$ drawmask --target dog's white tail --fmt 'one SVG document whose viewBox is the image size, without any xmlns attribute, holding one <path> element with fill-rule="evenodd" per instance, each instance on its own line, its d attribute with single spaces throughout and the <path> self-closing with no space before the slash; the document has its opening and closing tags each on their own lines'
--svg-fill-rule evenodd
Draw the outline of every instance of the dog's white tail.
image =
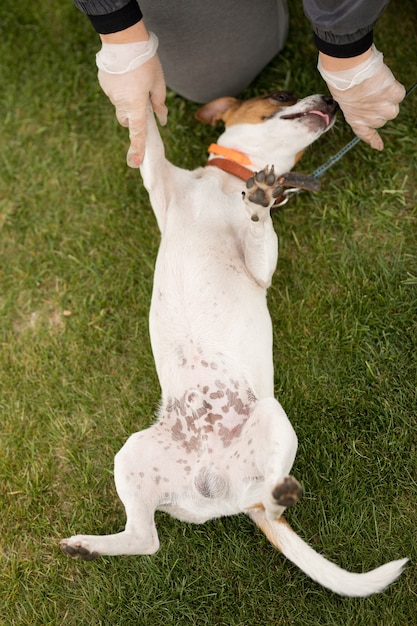
<svg viewBox="0 0 417 626">
<path fill-rule="evenodd" d="M 263 509 L 255 508 L 247 511 L 249 516 L 265 534 L 272 544 L 280 550 L 286 557 L 300 568 L 305 573 L 315 581 L 334 592 L 343 596 L 364 597 L 382 591 L 399 577 L 408 559 L 403 559 L 390 562 L 369 572 L 358 574 L 349 572 L 332 563 L 318 553 L 299 537 L 282 517 L 275 521 L 268 520 Z"/>
</svg>

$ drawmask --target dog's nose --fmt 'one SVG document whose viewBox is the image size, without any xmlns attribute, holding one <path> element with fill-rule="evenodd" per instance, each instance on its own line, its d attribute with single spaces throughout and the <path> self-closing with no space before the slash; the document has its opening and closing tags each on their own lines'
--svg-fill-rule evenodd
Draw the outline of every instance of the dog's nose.
<svg viewBox="0 0 417 626">
<path fill-rule="evenodd" d="M 322 96 L 322 99 L 329 111 L 336 111 L 339 107 L 338 103 L 330 96 Z"/>
</svg>

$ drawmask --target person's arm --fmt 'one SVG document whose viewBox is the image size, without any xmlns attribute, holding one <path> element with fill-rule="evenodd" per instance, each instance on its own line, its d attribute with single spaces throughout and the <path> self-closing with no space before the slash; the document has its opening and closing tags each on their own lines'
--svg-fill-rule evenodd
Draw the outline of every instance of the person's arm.
<svg viewBox="0 0 417 626">
<path fill-rule="evenodd" d="M 96 57 L 96 62 L 99 69 L 98 78 L 101 87 L 115 107 L 116 116 L 120 124 L 129 128 L 130 146 L 127 155 L 127 162 L 130 167 L 138 168 L 143 161 L 146 139 L 146 130 L 147 108 L 150 103 L 161 124 L 166 124 L 167 110 L 165 105 L 166 87 L 160 62 L 156 53 L 158 41 L 155 35 L 147 31 L 142 14 L 136 0 L 118 0 L 111 2 L 106 0 L 82 2 L 78 0 L 74 0 L 75 5 L 88 16 L 93 26 L 100 36 L 102 47 Z"/>
<path fill-rule="evenodd" d="M 139 6 L 136 0 L 73 0 L 76 7 L 81 11 L 87 15 L 97 33 L 101 34 L 109 34 L 123 31 L 133 26 L 142 20 L 143 15 Z"/>
<path fill-rule="evenodd" d="M 370 48 L 373 42 L 373 29 L 389 3 L 387 0 L 303 0 L 304 11 L 312 26 L 316 45 L 320 51 L 332 57 L 347 58 L 355 57 L 363 53 Z"/>
<path fill-rule="evenodd" d="M 405 94 L 405 89 L 394 77 L 392 73 L 384 63 L 382 54 L 378 52 L 373 44 L 373 28 L 388 4 L 387 0 L 342 0 L 338 2 L 331 0 L 303 0 L 305 12 L 312 25 L 316 45 L 319 51 L 319 59 L 318 68 L 332 95 L 339 104 L 346 120 L 358 136 L 374 148 L 382 150 L 383 142 L 376 130 L 398 115 L 399 105 Z"/>
</svg>

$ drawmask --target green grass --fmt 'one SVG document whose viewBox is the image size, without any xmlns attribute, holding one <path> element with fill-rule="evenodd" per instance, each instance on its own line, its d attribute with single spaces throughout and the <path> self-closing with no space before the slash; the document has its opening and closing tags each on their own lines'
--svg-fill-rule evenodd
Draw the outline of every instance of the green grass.
<svg viewBox="0 0 417 626">
<path fill-rule="evenodd" d="M 117 125 L 112 109 L 97 84 L 94 56 L 99 44 L 89 24 L 69 2 L 6 2 L 0 4 L 0 143 L 0 257 L 1 599 L 1 625 L 144 625 L 305 626 L 403 626 L 414 623 L 417 591 L 415 533 L 416 508 L 417 270 L 416 147 L 417 91 L 404 102 L 400 116 L 381 131 L 387 147 L 379 154 L 360 144 L 322 177 L 322 192 L 297 196 L 274 218 L 280 242 L 280 260 L 269 299 L 275 332 L 276 392 L 296 428 L 300 443 L 294 471 L 305 487 L 305 498 L 287 515 L 293 526 L 311 545 L 345 567 L 358 572 L 407 555 L 412 561 L 401 578 L 384 594 L 361 600 L 339 598 L 316 585 L 275 551 L 245 516 L 218 520 L 197 527 L 156 514 L 162 549 L 153 557 L 103 558 L 91 563 L 72 561 L 59 552 L 59 539 L 75 532 L 108 533 L 123 529 L 124 515 L 113 486 L 112 459 L 129 434 L 152 423 L 159 394 L 146 325 L 159 234 L 138 173 L 125 167 L 126 132 Z M 287 87 L 302 96 L 325 89 L 315 68 L 316 55 L 309 28 L 298 3 L 291 3 L 293 18 L 289 42 L 282 56 L 269 65 L 245 96 Z M 416 79 L 417 21 L 412 0 L 395 0 L 379 24 L 375 39 L 396 75 L 408 88 Z M 169 93 L 170 122 L 163 134 L 169 158 L 181 166 L 192 167 L 204 162 L 206 148 L 218 131 L 200 125 L 192 118 L 197 106 Z M 307 153 L 297 169 L 310 173 L 353 137 L 341 116 L 335 129 Z"/>
</svg>

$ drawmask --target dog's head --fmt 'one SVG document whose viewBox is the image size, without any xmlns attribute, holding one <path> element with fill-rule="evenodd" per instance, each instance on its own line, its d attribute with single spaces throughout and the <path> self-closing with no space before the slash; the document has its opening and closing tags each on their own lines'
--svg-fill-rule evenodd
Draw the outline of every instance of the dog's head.
<svg viewBox="0 0 417 626">
<path fill-rule="evenodd" d="M 227 128 L 218 140 L 219 144 L 242 152 L 248 156 L 255 168 L 261 168 L 268 164 L 274 164 L 277 172 L 282 173 L 290 170 L 300 157 L 307 146 L 332 127 L 335 120 L 338 104 L 329 96 L 315 95 L 299 100 L 290 92 L 278 91 L 266 96 L 257 97 L 246 101 L 242 101 L 229 97 L 217 99 L 201 107 L 196 114 L 197 119 L 206 123 L 215 124 L 222 120 Z"/>
</svg>

